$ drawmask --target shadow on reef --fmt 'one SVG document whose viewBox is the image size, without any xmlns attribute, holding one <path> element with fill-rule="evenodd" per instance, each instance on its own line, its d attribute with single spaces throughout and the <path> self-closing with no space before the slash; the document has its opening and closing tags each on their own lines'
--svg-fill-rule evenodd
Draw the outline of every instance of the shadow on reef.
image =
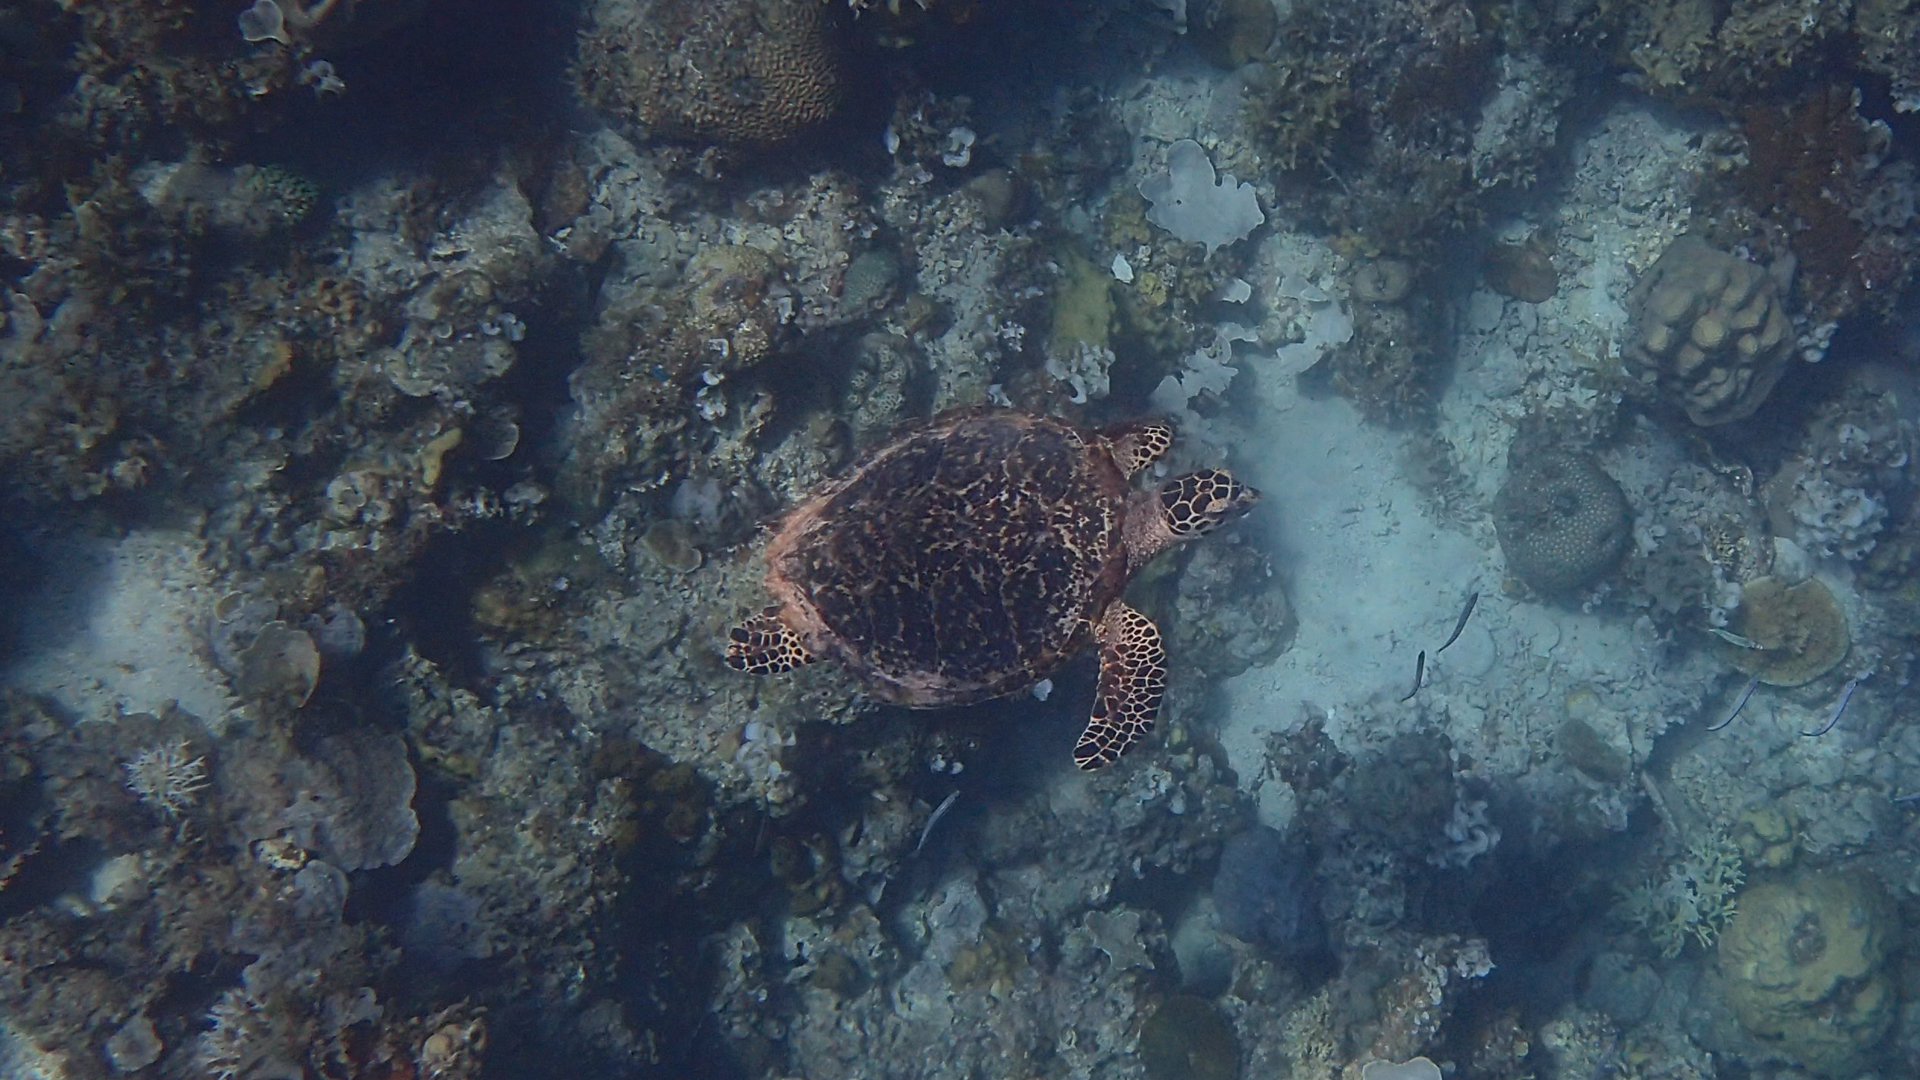
<svg viewBox="0 0 1920 1080">
<path fill-rule="evenodd" d="M 431 0 L 418 15 L 364 39 L 320 52 L 346 87 L 340 95 L 316 93 L 290 96 L 284 123 L 241 144 L 238 159 L 275 162 L 333 187 L 345 188 L 365 176 L 399 167 L 433 166 L 437 175 L 451 165 L 456 173 L 493 168 L 495 148 L 537 142 L 539 133 L 566 123 L 573 108 L 563 74 L 574 45 L 573 4 L 515 0 L 487 5 L 485 18 L 459 3 Z"/>
</svg>

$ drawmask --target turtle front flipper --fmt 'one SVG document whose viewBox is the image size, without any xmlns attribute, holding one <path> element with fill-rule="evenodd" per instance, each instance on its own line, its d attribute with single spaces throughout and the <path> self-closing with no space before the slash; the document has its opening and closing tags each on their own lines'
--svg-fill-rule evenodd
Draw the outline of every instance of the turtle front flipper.
<svg viewBox="0 0 1920 1080">
<path fill-rule="evenodd" d="M 1167 453 L 1175 440 L 1175 431 L 1171 424 L 1161 421 L 1145 421 L 1122 424 L 1104 429 L 1101 433 L 1108 441 L 1114 461 L 1124 474 L 1131 478 Z"/>
<path fill-rule="evenodd" d="M 1118 600 L 1109 606 L 1095 633 L 1100 646 L 1100 671 L 1092 714 L 1074 750 L 1075 763 L 1085 771 L 1111 764 L 1153 729 L 1166 687 L 1166 655 L 1160 632 L 1149 618 Z"/>
<path fill-rule="evenodd" d="M 732 668 L 753 674 L 775 674 L 789 671 L 820 659 L 805 647 L 800 638 L 779 616 L 779 608 L 766 608 L 729 631 L 725 661 Z"/>
</svg>

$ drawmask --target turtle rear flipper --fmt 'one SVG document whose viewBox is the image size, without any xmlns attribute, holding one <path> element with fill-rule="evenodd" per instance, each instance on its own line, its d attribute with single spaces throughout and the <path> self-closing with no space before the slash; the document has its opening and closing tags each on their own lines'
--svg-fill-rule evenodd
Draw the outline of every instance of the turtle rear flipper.
<svg viewBox="0 0 1920 1080">
<path fill-rule="evenodd" d="M 789 671 L 820 659 L 805 647 L 798 635 L 781 620 L 778 607 L 765 609 L 729 631 L 726 655 L 726 663 L 734 669 L 754 674 L 775 674 Z"/>
<path fill-rule="evenodd" d="M 1100 646 L 1100 673 L 1091 717 L 1074 750 L 1075 763 L 1085 771 L 1111 764 L 1153 729 L 1166 687 L 1166 654 L 1160 633 L 1152 620 L 1117 599 L 1109 606 L 1095 633 Z"/>
</svg>

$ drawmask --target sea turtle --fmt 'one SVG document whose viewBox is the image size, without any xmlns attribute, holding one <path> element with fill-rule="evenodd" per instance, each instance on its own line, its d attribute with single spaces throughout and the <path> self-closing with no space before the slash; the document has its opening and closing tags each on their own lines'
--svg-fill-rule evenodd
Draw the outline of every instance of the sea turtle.
<svg viewBox="0 0 1920 1080">
<path fill-rule="evenodd" d="M 1081 769 L 1112 763 L 1152 728 L 1165 688 L 1165 652 L 1157 626 L 1119 598 L 1127 580 L 1161 549 L 1205 533 L 1248 510 L 1261 496 L 1222 469 L 1201 470 L 1137 492 L 1129 479 L 1167 451 L 1175 434 L 1165 422 L 1134 423 L 1089 433 L 1056 419 L 1001 408 L 950 411 L 893 436 L 843 476 L 822 486 L 782 520 L 767 547 L 765 585 L 776 603 L 730 631 L 728 665 L 750 673 L 780 673 L 829 656 L 849 666 L 879 699 L 920 708 L 972 703 L 1029 688 L 1090 643 L 1100 646 L 1100 672 L 1091 718 L 1073 753 Z"/>
</svg>

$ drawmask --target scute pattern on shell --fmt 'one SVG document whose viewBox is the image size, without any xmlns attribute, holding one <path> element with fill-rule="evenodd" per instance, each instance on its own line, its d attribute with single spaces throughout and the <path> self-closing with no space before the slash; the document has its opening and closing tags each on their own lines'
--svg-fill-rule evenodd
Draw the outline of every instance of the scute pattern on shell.
<svg viewBox="0 0 1920 1080">
<path fill-rule="evenodd" d="M 1125 581 L 1126 561 L 1120 530 L 1128 483 L 1111 459 L 1062 422 L 1020 414 L 988 413 L 944 418 L 893 441 L 802 510 L 812 517 L 782 550 L 770 552 L 770 573 L 801 588 L 825 633 L 808 646 L 830 650 L 863 674 L 879 695 L 910 704 L 963 704 L 1005 694 L 1029 684 L 1087 641 L 1089 617 L 1097 617 Z"/>
</svg>

